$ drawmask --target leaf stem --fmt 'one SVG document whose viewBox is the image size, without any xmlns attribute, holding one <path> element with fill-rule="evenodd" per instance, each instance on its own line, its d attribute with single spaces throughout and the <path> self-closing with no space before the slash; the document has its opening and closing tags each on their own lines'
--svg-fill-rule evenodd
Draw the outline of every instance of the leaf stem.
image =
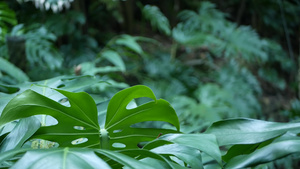
<svg viewBox="0 0 300 169">
<path fill-rule="evenodd" d="M 109 132 L 105 129 L 100 129 L 100 148 L 103 149 L 110 149 L 109 138 Z"/>
</svg>

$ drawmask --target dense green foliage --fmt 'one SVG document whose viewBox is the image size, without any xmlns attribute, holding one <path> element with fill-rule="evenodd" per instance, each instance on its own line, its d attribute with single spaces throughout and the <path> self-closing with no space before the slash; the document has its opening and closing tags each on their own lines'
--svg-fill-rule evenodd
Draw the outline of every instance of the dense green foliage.
<svg viewBox="0 0 300 169">
<path fill-rule="evenodd" d="M 95 1 L 47 0 L 42 1 L 4 0 L 0 6 L 0 168 L 38 168 L 42 165 L 47 168 L 201 168 L 293 168 L 299 165 L 300 158 L 299 125 L 300 107 L 297 78 L 298 74 L 299 41 L 295 40 L 299 33 L 300 20 L 298 16 L 300 9 L 298 1 L 279 1 L 266 0 L 262 1 L 230 0 L 225 2 L 219 1 L 176 0 L 172 1 L 149 1 L 131 0 L 121 1 L 99 0 Z"/>
</svg>

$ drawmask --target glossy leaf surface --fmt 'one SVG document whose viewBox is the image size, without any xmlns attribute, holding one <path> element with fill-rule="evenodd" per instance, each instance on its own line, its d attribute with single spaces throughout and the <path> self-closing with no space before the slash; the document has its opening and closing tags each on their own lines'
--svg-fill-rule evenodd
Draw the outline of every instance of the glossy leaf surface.
<svg viewBox="0 0 300 169">
<path fill-rule="evenodd" d="M 0 146 L 0 153 L 3 152 L 13 149 L 17 148 L 21 148 L 21 147 L 25 141 L 29 138 L 38 130 L 40 126 L 40 122 L 35 118 L 34 117 L 31 117 L 27 118 L 21 119 L 11 132 L 9 133 L 1 143 Z"/>
<path fill-rule="evenodd" d="M 147 149 L 152 149 L 167 144 L 173 143 L 179 147 L 183 146 L 183 150 L 185 146 L 191 148 L 195 150 L 199 150 L 205 153 L 211 157 L 219 163 L 219 165 L 222 165 L 221 154 L 217 141 L 215 136 L 211 134 L 168 134 L 162 136 L 158 139 L 151 142 L 144 147 Z M 169 150 L 164 150 L 167 151 L 171 151 Z M 191 150 L 185 149 L 189 151 Z"/>
<path fill-rule="evenodd" d="M 46 126 L 41 128 L 35 133 L 34 137 L 48 140 L 57 142 L 61 146 L 77 146 L 72 144 L 72 140 L 73 141 L 80 138 L 85 138 L 89 140 L 81 145 L 81 147 L 95 147 L 99 146 L 99 132 L 100 128 L 98 124 L 97 117 L 97 109 L 95 103 L 91 97 L 86 93 L 82 92 L 78 93 L 73 93 L 60 90 L 56 90 L 60 93 L 67 97 L 70 103 L 70 107 L 65 106 L 31 90 L 27 90 L 10 101 L 3 111 L 0 120 L 0 127 L 8 122 L 22 118 L 40 114 L 44 114 L 49 115 L 53 117 L 58 121 L 57 125 L 50 126 Z M 84 130 L 80 130 L 75 127 L 80 127 Z"/>
<path fill-rule="evenodd" d="M 94 152 L 86 149 L 75 149 L 65 148 L 63 149 L 38 150 L 29 151 L 11 168 L 25 168 L 23 169 L 30 168 L 35 169 L 43 168 L 47 169 L 48 168 L 72 168 L 76 169 L 83 168 L 93 168 L 97 167 L 98 168 L 108 169 L 112 168 L 110 167 L 101 159 L 97 157 Z"/>
<path fill-rule="evenodd" d="M 199 169 L 203 168 L 202 161 L 201 153 L 198 150 L 187 146 L 175 144 L 168 144 L 170 145 L 165 145 L 158 147 L 155 148 L 150 151 L 152 151 L 159 154 L 172 155 L 183 161 L 191 166 L 191 168 L 195 169 Z"/>
<path fill-rule="evenodd" d="M 178 132 L 180 128 L 179 121 L 175 111 L 166 100 L 156 100 L 155 96 L 151 90 L 151 89 L 145 86 L 135 86 L 130 88 L 123 90 L 116 94 L 111 100 L 108 106 L 105 125 L 105 129 L 109 132 L 110 140 L 110 144 L 117 143 L 125 144 L 127 148 L 136 148 L 138 143 L 145 141 L 150 141 L 156 138 L 161 134 L 174 133 Z M 130 126 L 145 121 L 160 121 L 167 122 L 175 126 L 177 130 L 158 129 L 146 128 L 134 128 Z M 134 98 L 147 97 L 153 99 L 154 101 L 144 104 L 132 109 L 126 109 L 127 106 Z"/>
<path fill-rule="evenodd" d="M 8 102 L 16 96 L 21 93 L 28 89 L 34 90 L 35 91 L 57 101 L 58 101 L 64 98 L 56 92 L 49 88 L 51 88 L 64 90 L 72 92 L 76 92 L 81 91 L 89 87 L 94 84 L 99 83 L 99 80 L 92 76 L 86 76 L 88 75 L 84 76 L 61 76 L 50 79 L 45 80 L 36 82 L 27 82 L 15 85 L 4 85 L 0 84 L 0 112 L 1 112 Z"/>
<path fill-rule="evenodd" d="M 228 120 L 219 121 L 214 123 L 207 129 L 205 133 L 212 134 L 216 135 L 219 145 L 245 144 L 253 144 L 262 142 L 281 135 L 288 131 L 293 131 L 300 132 L 300 123 L 284 123 L 270 122 L 258 120 L 250 119 L 230 119 Z"/>
<path fill-rule="evenodd" d="M 241 155 L 233 158 L 228 162 L 225 168 L 245 168 L 254 166 L 272 161 L 276 160 L 291 154 L 294 153 L 299 153 L 300 151 L 300 140 L 284 140 L 286 141 L 282 141 L 271 144 L 261 148 L 262 149 L 257 149 L 257 150 L 250 154 L 245 155 Z"/>
<path fill-rule="evenodd" d="M 137 148 L 138 143 L 155 139 L 160 134 L 179 132 L 175 130 L 143 128 L 134 128 L 130 126 L 139 122 L 150 121 L 162 121 L 167 122 L 175 126 L 179 131 L 179 124 L 177 116 L 174 110 L 169 103 L 163 100 L 157 100 L 150 88 L 143 86 L 134 86 L 117 93 L 111 100 L 108 106 L 106 120 L 105 128 L 100 130 L 98 122 L 98 116 L 97 108 L 93 99 L 86 93 L 82 92 L 78 93 L 74 93 L 61 90 L 55 90 L 66 97 L 71 106 L 65 106 L 57 102 L 31 90 L 28 90 L 17 96 L 8 103 L 2 113 L 0 121 L 0 127 L 11 121 L 35 115 L 43 114 L 51 116 L 57 120 L 58 124 L 50 126 L 44 126 L 39 129 L 32 138 L 39 138 L 56 142 L 62 147 L 93 147 L 109 149 L 110 147 L 114 147 L 115 143 L 123 145 L 123 148 Z M 156 101 L 147 103 L 132 109 L 126 108 L 130 101 L 140 97 L 148 97 Z M 80 143 L 77 139 L 83 139 Z"/>
</svg>

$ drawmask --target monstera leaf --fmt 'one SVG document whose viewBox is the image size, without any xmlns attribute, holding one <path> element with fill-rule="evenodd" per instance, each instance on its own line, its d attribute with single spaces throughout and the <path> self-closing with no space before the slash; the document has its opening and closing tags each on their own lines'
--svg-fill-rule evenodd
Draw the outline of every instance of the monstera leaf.
<svg viewBox="0 0 300 169">
<path fill-rule="evenodd" d="M 42 127 L 35 133 L 34 137 L 40 138 L 48 140 L 57 142 L 61 146 L 73 146 L 72 141 L 80 138 L 84 138 L 88 139 L 88 143 L 84 143 L 80 146 L 91 147 L 99 145 L 99 127 L 97 119 L 97 109 L 93 100 L 88 94 L 83 92 L 77 93 L 73 93 L 61 90 L 56 90 L 60 93 L 67 97 L 70 103 L 70 107 L 65 106 L 57 102 L 46 97 L 31 90 L 27 90 L 13 99 L 12 99 L 3 110 L 0 121 L 0 126 L 8 122 L 22 118 L 40 114 L 44 114 L 49 115 L 53 117 L 58 121 L 57 125 Z M 79 130 L 80 126 L 84 130 Z"/>
<path fill-rule="evenodd" d="M 62 104 L 31 90 L 27 90 L 10 101 L 4 109 L 0 118 L 0 129 L 7 123 L 19 119 L 35 115 L 43 114 L 51 116 L 56 119 L 58 123 L 51 126 L 43 126 L 30 138 L 38 138 L 56 142 L 62 147 L 86 147 L 112 149 L 119 147 L 114 145 L 122 145 L 123 148 L 136 148 L 138 143 L 152 140 L 156 138 L 161 134 L 174 133 L 179 131 L 179 122 L 176 113 L 169 103 L 163 100 L 157 100 L 150 88 L 143 86 L 134 86 L 118 93 L 113 97 L 108 105 L 105 128 L 101 129 L 98 123 L 97 114 L 98 114 L 96 105 L 91 96 L 84 92 L 74 93 L 62 90 L 56 89 L 55 90 L 66 97 L 70 105 L 68 106 Z M 167 122 L 175 126 L 178 130 L 135 128 L 131 125 L 145 121 L 162 121 Z M 155 100 L 132 109 L 126 108 L 130 101 L 140 97 L 148 97 Z"/>
<path fill-rule="evenodd" d="M 36 92 L 44 95 L 54 100 L 58 101 L 64 98 L 63 96 L 58 93 L 51 90 L 51 88 L 64 90 L 72 92 L 82 91 L 94 84 L 100 83 L 101 81 L 93 76 L 86 75 L 84 76 L 60 76 L 53 78 L 41 81 L 35 82 L 27 82 L 14 85 L 8 85 L 0 84 L 0 114 L 9 101 L 11 100 L 16 96 L 20 94 L 28 89 L 30 89 Z"/>
<path fill-rule="evenodd" d="M 160 99 L 161 100 L 156 100 L 155 96 L 151 90 L 151 89 L 145 86 L 135 86 L 124 90 L 116 94 L 111 100 L 108 106 L 106 120 L 105 124 L 105 128 L 110 134 L 110 144 L 119 143 L 126 145 L 127 148 L 134 148 L 140 142 L 153 140 L 162 134 L 173 133 L 179 131 L 180 127 L 177 115 L 174 109 L 170 105 L 167 101 Z M 177 128 L 177 131 L 164 129 L 142 128 L 136 128 L 130 127 L 134 124 L 139 123 L 145 121 L 160 121 L 167 122 L 171 124 Z M 147 97 L 155 100 L 132 109 L 126 109 L 127 106 L 134 98 Z"/>
</svg>

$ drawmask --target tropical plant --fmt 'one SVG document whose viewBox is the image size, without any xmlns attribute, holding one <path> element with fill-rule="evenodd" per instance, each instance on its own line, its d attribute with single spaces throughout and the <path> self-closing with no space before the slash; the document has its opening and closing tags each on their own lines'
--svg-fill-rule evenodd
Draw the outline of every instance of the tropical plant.
<svg viewBox="0 0 300 169">
<path fill-rule="evenodd" d="M 299 139 L 294 133 L 299 133 L 300 123 L 278 123 L 247 119 L 233 119 L 216 122 L 203 134 L 188 134 L 180 133 L 179 121 L 173 108 L 165 100 L 157 99 L 149 88 L 145 86 L 135 86 L 119 92 L 113 97 L 108 105 L 106 114 L 105 121 L 98 119 L 99 114 L 94 100 L 85 92 L 72 93 L 59 89 L 51 89 L 63 96 L 67 102 L 63 104 L 47 97 L 32 90 L 27 90 L 13 98 L 3 109 L 0 120 L 1 132 L 0 161 L 2 167 L 23 168 L 39 168 L 42 164 L 44 168 L 96 168 L 118 168 L 125 166 L 132 168 L 200 168 L 208 167 L 221 168 L 240 168 L 249 167 L 275 160 L 290 154 L 299 152 Z M 170 129 L 158 128 L 137 128 L 132 125 L 146 121 L 160 121 L 170 123 L 174 127 Z M 152 101 L 136 107 L 127 107 L 131 101 L 141 97 L 150 97 Z M 35 117 L 39 114 L 50 116 L 54 118 L 54 123 L 42 123 Z M 230 146 L 227 152 L 223 157 L 218 146 Z M 44 139 L 52 142 L 46 142 L 37 139 Z"/>
<path fill-rule="evenodd" d="M 55 47 L 53 43 L 56 41 L 56 36 L 48 31 L 45 27 L 39 27 L 39 25 L 35 25 L 36 28 L 34 28 L 26 32 L 27 33 L 23 36 L 26 38 L 26 55 L 29 62 L 32 67 L 36 67 L 37 64 L 42 67 L 44 67 L 48 68 L 52 70 L 61 66 L 63 60 L 62 58 Z"/>
<path fill-rule="evenodd" d="M 24 27 L 24 24 L 20 24 L 15 26 L 14 26 L 10 32 L 6 34 L 7 38 L 5 42 L 1 47 L 3 57 L 11 59 L 9 60 L 14 60 L 15 64 L 19 63 L 20 68 L 24 71 L 29 74 L 32 79 L 41 79 L 40 75 L 37 74 L 37 70 L 46 72 L 47 70 L 49 74 L 45 77 L 51 77 L 51 72 L 55 72 L 59 67 L 60 69 L 63 62 L 62 54 L 57 50 L 54 44 L 57 38 L 54 34 L 49 32 L 46 28 L 37 24 Z M 24 53 L 21 52 L 24 51 Z"/>
<path fill-rule="evenodd" d="M 187 10 L 180 12 L 178 16 L 182 21 L 174 28 L 172 34 L 174 39 L 179 43 L 184 45 L 197 46 L 205 46 L 215 55 L 219 57 L 240 57 L 248 61 L 252 61 L 265 62 L 268 58 L 268 56 L 264 50 L 264 46 L 266 46 L 266 42 L 263 40 L 261 40 L 255 31 L 249 27 L 245 26 L 239 26 L 225 19 L 226 15 L 220 11 L 216 9 L 216 5 L 206 1 L 201 3 L 198 12 Z"/>
</svg>

